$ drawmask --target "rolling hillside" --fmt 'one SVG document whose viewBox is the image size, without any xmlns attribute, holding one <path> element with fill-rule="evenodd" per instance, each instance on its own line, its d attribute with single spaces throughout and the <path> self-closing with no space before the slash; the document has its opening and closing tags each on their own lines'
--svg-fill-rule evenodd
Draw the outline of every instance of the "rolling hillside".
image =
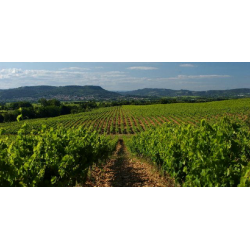
<svg viewBox="0 0 250 250">
<path fill-rule="evenodd" d="M 41 98 L 52 99 L 50 98 L 55 98 L 62 101 L 74 101 L 89 100 L 93 99 L 97 100 L 112 99 L 116 99 L 122 96 L 118 93 L 116 93 L 105 90 L 99 86 L 65 86 L 61 87 L 47 86 L 33 86 L 31 87 L 23 87 L 12 89 L 0 90 L 0 101 L 17 101 L 24 100 L 35 101 Z"/>
<path fill-rule="evenodd" d="M 222 90 L 218 90 L 200 91 L 180 90 L 163 89 L 153 88 L 144 88 L 146 89 L 133 90 L 135 91 L 119 92 L 119 93 L 124 95 L 126 96 L 130 96 L 151 97 L 172 97 L 185 96 L 214 97 L 249 97 L 250 95 L 250 89 L 244 88 L 246 89 L 242 89 Z"/>
</svg>

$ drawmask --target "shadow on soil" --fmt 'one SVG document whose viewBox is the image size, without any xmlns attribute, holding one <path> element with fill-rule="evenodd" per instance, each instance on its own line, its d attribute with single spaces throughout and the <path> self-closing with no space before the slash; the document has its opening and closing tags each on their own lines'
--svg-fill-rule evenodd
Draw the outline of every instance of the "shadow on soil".
<svg viewBox="0 0 250 250">
<path fill-rule="evenodd" d="M 119 147 L 117 155 L 117 158 L 114 163 L 112 167 L 113 172 L 114 176 L 113 180 L 111 181 L 111 185 L 114 187 L 137 187 L 144 186 L 146 181 L 139 172 L 135 169 L 133 165 L 130 161 L 128 157 L 127 152 L 125 152 L 125 148 L 124 143 L 122 139 L 120 139 L 118 143 Z"/>
</svg>

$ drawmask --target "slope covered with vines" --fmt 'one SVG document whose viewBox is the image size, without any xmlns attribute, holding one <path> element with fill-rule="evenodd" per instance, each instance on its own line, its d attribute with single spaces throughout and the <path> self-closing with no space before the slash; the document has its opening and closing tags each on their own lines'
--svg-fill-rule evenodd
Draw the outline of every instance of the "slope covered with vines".
<svg viewBox="0 0 250 250">
<path fill-rule="evenodd" d="M 136 134 L 161 125 L 168 122 L 179 125 L 184 124 L 190 124 L 195 126 L 199 125 L 201 119 L 205 119 L 209 122 L 212 123 L 216 122 L 222 116 L 226 115 L 235 120 L 244 120 L 250 112 L 250 99 L 240 99 L 238 100 L 234 100 L 206 103 L 198 103 L 190 104 L 186 103 L 137 106 L 133 105 L 102 108 L 88 112 L 77 114 L 67 115 L 54 118 L 41 119 L 21 121 L 21 122 L 4 123 L 0 124 L 0 128 L 4 129 L 4 134 L 17 134 L 18 131 L 24 123 L 28 123 L 30 128 L 37 130 L 40 130 L 42 125 L 45 125 L 50 128 L 55 128 L 59 126 L 67 128 L 73 128 L 82 127 L 87 128 L 102 134 Z"/>
<path fill-rule="evenodd" d="M 9 140 L 8 138 L 0 139 L 0 186 L 74 186 L 78 183 L 83 183 L 87 176 L 88 171 L 90 167 L 103 161 L 108 158 L 115 148 L 116 140 L 112 140 L 107 137 L 99 135 L 95 132 L 89 131 L 80 127 L 76 129 L 57 128 L 57 129 L 43 127 L 40 131 L 31 132 L 27 133 L 29 125 L 25 125 L 18 131 L 18 135 L 13 139 Z"/>
<path fill-rule="evenodd" d="M 132 151 L 139 155 L 147 158 L 157 164 L 162 171 L 167 173 L 183 186 L 212 186 L 236 186 L 240 185 L 244 186 L 249 184 L 250 136 L 249 128 L 243 123 L 239 123 L 227 118 L 223 118 L 212 125 L 204 120 L 197 126 L 189 125 L 183 125 L 179 126 L 175 124 L 167 124 L 161 127 L 144 132 L 133 137 L 129 144 Z"/>
</svg>

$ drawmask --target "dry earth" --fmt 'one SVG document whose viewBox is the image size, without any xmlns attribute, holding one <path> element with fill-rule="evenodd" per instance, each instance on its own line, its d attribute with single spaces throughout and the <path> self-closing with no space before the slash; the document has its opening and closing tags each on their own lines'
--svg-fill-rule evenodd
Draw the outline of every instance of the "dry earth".
<svg viewBox="0 0 250 250">
<path fill-rule="evenodd" d="M 96 167 L 91 173 L 91 175 L 84 186 L 89 187 L 166 187 L 170 187 L 175 185 L 173 179 L 166 177 L 162 177 L 159 173 L 155 168 L 155 167 L 145 162 L 143 162 L 136 158 L 131 156 L 124 144 L 123 140 L 119 140 L 117 145 L 116 150 L 113 156 L 109 161 L 109 162 L 100 168 Z"/>
</svg>

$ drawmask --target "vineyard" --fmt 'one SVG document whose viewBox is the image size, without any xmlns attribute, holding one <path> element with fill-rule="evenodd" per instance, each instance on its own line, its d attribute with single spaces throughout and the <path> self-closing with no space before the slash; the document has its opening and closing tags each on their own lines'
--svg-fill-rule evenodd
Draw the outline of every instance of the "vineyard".
<svg viewBox="0 0 250 250">
<path fill-rule="evenodd" d="M 15 140 L 4 139 L 0 140 L 0 186 L 74 186 L 78 183 L 83 183 L 87 176 L 89 168 L 100 163 L 105 161 L 111 154 L 114 150 L 116 143 L 116 139 L 110 139 L 104 136 L 98 136 L 95 132 L 91 132 L 82 128 L 68 130 L 64 128 L 53 130 L 43 126 L 42 130 L 35 134 L 31 133 L 27 134 L 28 125 L 24 125 L 18 132 Z"/>
<path fill-rule="evenodd" d="M 184 186 L 250 186 L 250 136 L 249 127 L 250 99 L 235 100 L 194 104 L 181 103 L 177 104 L 163 104 L 139 106 L 132 105 L 102 108 L 89 112 L 62 116 L 54 118 L 30 120 L 8 123 L 1 123 L 0 128 L 0 186 L 70 186 L 83 185 L 88 178 L 89 171 L 95 166 L 100 166 L 110 159 L 111 155 L 116 151 L 116 160 L 112 159 L 107 167 L 101 167 L 101 172 L 95 171 L 97 183 L 107 183 L 104 185 L 131 186 L 145 186 L 149 185 L 158 186 L 166 185 L 171 186 L 177 185 Z M 158 181 L 159 177 L 152 177 L 150 171 L 139 161 L 132 163 L 132 154 L 150 161 L 163 176 L 168 176 L 170 181 Z M 105 178 L 105 168 L 107 173 L 107 178 Z"/>
<path fill-rule="evenodd" d="M 130 147 L 132 151 L 139 155 L 149 159 L 159 166 L 161 171 L 169 174 L 179 183 L 183 186 L 213 187 L 218 186 L 223 186 L 225 187 L 243 185 L 241 186 L 249 185 L 250 163 L 250 136 L 249 129 L 242 123 L 238 123 L 226 118 L 222 118 L 216 123 L 211 125 L 203 119 L 197 127 L 189 125 L 184 125 L 180 126 L 168 124 L 162 127 L 150 130 L 134 136 L 130 142 Z"/>
<path fill-rule="evenodd" d="M 179 125 L 184 124 L 190 124 L 196 126 L 200 123 L 200 120 L 205 119 L 212 123 L 216 122 L 222 116 L 227 115 L 235 119 L 244 120 L 249 112 L 250 110 L 250 99 L 242 99 L 240 100 L 233 100 L 207 103 L 191 104 L 184 103 L 182 104 L 160 105 L 134 106 L 131 105 L 119 107 L 102 108 L 89 112 L 62 116 L 54 118 L 27 120 L 28 121 L 6 123 L 0 124 L 0 128 L 4 129 L 4 134 L 17 134 L 17 132 L 22 126 L 26 122 L 30 125 L 29 127 L 36 130 L 40 130 L 42 125 L 45 125 L 49 128 L 57 128 L 59 125 L 67 129 L 80 127 L 89 128 L 101 134 L 119 134 L 123 135 L 130 134 L 136 134 L 147 130 L 154 127 L 160 126 L 165 123 L 171 123 Z"/>
</svg>

